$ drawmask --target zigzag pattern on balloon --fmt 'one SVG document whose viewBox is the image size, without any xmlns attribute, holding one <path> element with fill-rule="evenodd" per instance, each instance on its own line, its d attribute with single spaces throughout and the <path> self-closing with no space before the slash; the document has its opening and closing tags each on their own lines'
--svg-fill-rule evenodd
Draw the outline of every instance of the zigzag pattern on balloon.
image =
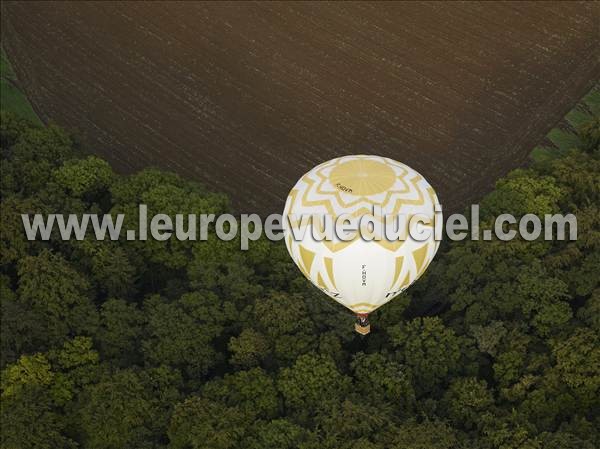
<svg viewBox="0 0 600 449">
<path fill-rule="evenodd" d="M 377 162 L 390 168 L 394 175 L 394 182 L 390 190 L 385 190 L 381 192 L 358 196 L 341 190 L 332 183 L 330 176 L 335 169 L 351 161 L 372 160 L 374 156 L 347 156 L 329 161 L 320 165 L 302 177 L 296 188 L 291 191 L 286 208 L 288 212 L 290 225 L 302 231 L 307 225 L 298 219 L 303 215 L 322 215 L 327 214 L 335 218 L 344 213 L 356 218 L 373 213 L 373 206 L 381 206 L 382 216 L 389 215 L 395 216 L 404 212 L 409 206 L 423 206 L 430 202 L 432 210 L 438 201 L 434 191 L 422 177 L 418 174 L 409 179 L 409 170 L 405 165 L 387 158 L 381 157 L 376 158 Z M 323 240 L 324 244 L 332 251 L 341 251 L 361 237 L 357 235 L 354 239 L 349 241 Z M 403 241 L 392 241 L 384 239 L 375 242 L 390 251 L 395 251 L 402 246 Z M 383 222 L 382 217 L 374 216 L 374 221 Z M 320 238 L 325 237 L 315 228 L 315 232 Z M 407 213 L 408 221 L 413 214 Z M 299 199 L 298 195 L 299 190 L 303 190 Z"/>
<path fill-rule="evenodd" d="M 351 304 L 350 308 L 356 313 L 368 313 L 398 295 L 419 278 L 425 272 L 437 249 L 438 243 L 426 243 L 420 247 L 410 252 L 411 259 L 407 261 L 406 256 L 397 256 L 395 264 L 395 271 L 393 279 L 387 289 L 391 294 L 385 302 L 377 304 L 369 304 L 373 309 L 366 310 L 368 303 Z M 294 260 L 306 278 L 335 300 L 342 303 L 343 299 L 337 288 L 333 268 L 333 259 L 327 256 L 319 257 L 316 253 L 309 250 L 301 244 L 292 245 L 290 236 L 286 242 L 288 249 Z"/>
<path fill-rule="evenodd" d="M 382 207 L 383 214 L 396 214 L 401 212 L 403 206 L 412 205 L 423 206 L 429 196 L 427 190 L 429 186 L 419 174 L 407 180 L 409 171 L 405 165 L 387 158 L 377 157 L 377 162 L 390 168 L 395 174 L 395 181 L 391 188 L 367 195 L 358 195 L 342 190 L 331 182 L 330 175 L 333 170 L 352 161 L 359 161 L 363 159 L 373 159 L 373 156 L 349 156 L 336 159 L 320 165 L 302 177 L 298 184 L 306 183 L 299 205 L 295 197 L 289 211 L 291 215 L 297 212 L 296 207 L 301 206 L 304 213 L 308 212 L 304 208 L 316 208 L 315 213 L 328 213 L 335 216 L 345 211 L 351 214 L 364 208 L 370 211 L 372 206 L 377 205 Z M 349 171 L 353 167 L 347 167 Z"/>
<path fill-rule="evenodd" d="M 303 176 L 289 194 L 284 212 L 287 222 L 285 243 L 290 254 L 304 275 L 315 285 L 335 300 L 357 313 L 369 313 L 398 295 L 422 275 L 433 258 L 439 245 L 432 237 L 422 242 L 410 238 L 406 240 L 373 240 L 366 243 L 358 234 L 350 241 L 326 240 L 322 229 L 311 220 L 306 220 L 307 216 L 320 216 L 329 215 L 333 220 L 342 215 L 358 218 L 368 214 L 375 222 L 390 226 L 383 220 L 386 215 L 405 214 L 408 222 L 414 214 L 423 214 L 432 220 L 430 226 L 432 232 L 435 225 L 435 206 L 439 203 L 434 190 L 420 174 L 404 164 L 384 157 L 359 155 L 342 157 L 321 164 Z M 370 287 L 364 288 L 364 281 L 360 281 L 365 262 L 369 264 Z M 368 259 L 365 252 L 369 248 L 377 254 L 377 259 Z M 373 206 L 379 206 L 381 216 L 373 216 Z"/>
</svg>

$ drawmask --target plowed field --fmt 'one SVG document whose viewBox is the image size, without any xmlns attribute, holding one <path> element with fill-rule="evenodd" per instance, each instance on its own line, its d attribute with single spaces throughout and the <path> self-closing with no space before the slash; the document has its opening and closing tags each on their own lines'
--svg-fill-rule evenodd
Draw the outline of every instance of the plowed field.
<svg viewBox="0 0 600 449">
<path fill-rule="evenodd" d="M 406 163 L 425 175 L 437 191 L 446 209 L 459 209 L 481 196 L 498 178 L 526 161 L 529 152 L 555 124 L 599 78 L 599 8 L 595 3 L 265 3 L 2 2 L 2 44 L 14 66 L 19 82 L 42 118 L 79 131 L 86 145 L 125 173 L 149 166 L 160 166 L 201 181 L 213 189 L 229 193 L 238 211 L 281 212 L 286 194 L 299 176 L 318 163 L 344 154 L 377 153 Z"/>
</svg>

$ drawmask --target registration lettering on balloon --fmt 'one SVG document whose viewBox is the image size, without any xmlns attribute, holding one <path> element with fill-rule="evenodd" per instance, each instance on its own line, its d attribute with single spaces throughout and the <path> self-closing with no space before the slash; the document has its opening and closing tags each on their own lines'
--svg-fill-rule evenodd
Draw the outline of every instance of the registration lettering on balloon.
<svg viewBox="0 0 600 449">
<path fill-rule="evenodd" d="M 340 190 L 348 193 L 352 193 L 352 189 L 349 187 L 343 185 L 339 183 L 336 183 L 336 187 Z"/>
</svg>

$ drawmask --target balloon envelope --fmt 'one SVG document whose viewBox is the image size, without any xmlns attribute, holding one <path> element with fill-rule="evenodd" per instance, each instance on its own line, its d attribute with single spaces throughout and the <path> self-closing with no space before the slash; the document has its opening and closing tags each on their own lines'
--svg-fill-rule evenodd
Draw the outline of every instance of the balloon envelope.
<svg viewBox="0 0 600 449">
<path fill-rule="evenodd" d="M 420 174 L 406 165 L 388 158 L 369 155 L 357 155 L 337 158 L 321 164 L 304 175 L 289 193 L 284 210 L 284 232 L 287 249 L 298 267 L 311 282 L 335 300 L 358 314 L 370 313 L 402 292 L 423 274 L 438 249 L 439 241 L 435 240 L 434 224 L 436 219 L 441 220 L 441 213 L 436 213 L 436 205 L 441 210 L 435 191 Z M 341 238 L 326 232 L 341 216 L 356 228 L 362 226 L 363 234 Z M 407 225 L 412 222 L 416 227 L 415 238 L 411 233 L 400 239 L 392 232 Z M 386 214 L 395 219 L 386 220 Z M 323 236 L 334 237 L 330 241 Z"/>
</svg>

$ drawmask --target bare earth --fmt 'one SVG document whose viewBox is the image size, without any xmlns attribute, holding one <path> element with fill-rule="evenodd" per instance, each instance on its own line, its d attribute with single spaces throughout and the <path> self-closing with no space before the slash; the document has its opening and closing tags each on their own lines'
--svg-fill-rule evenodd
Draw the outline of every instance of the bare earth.
<svg viewBox="0 0 600 449">
<path fill-rule="evenodd" d="M 124 173 L 152 165 L 170 169 L 230 195 L 238 212 L 280 212 L 289 189 L 302 174 L 320 162 L 345 154 L 376 153 L 404 162 L 424 174 L 437 191 L 446 209 L 456 210 L 481 197 L 499 177 L 524 164 L 531 149 L 600 77 L 599 7 L 593 3 L 382 3 L 257 3 L 224 4 L 206 3 L 110 3 L 2 2 L 2 41 L 21 83 L 42 118 L 79 131 L 85 143 Z"/>
</svg>

